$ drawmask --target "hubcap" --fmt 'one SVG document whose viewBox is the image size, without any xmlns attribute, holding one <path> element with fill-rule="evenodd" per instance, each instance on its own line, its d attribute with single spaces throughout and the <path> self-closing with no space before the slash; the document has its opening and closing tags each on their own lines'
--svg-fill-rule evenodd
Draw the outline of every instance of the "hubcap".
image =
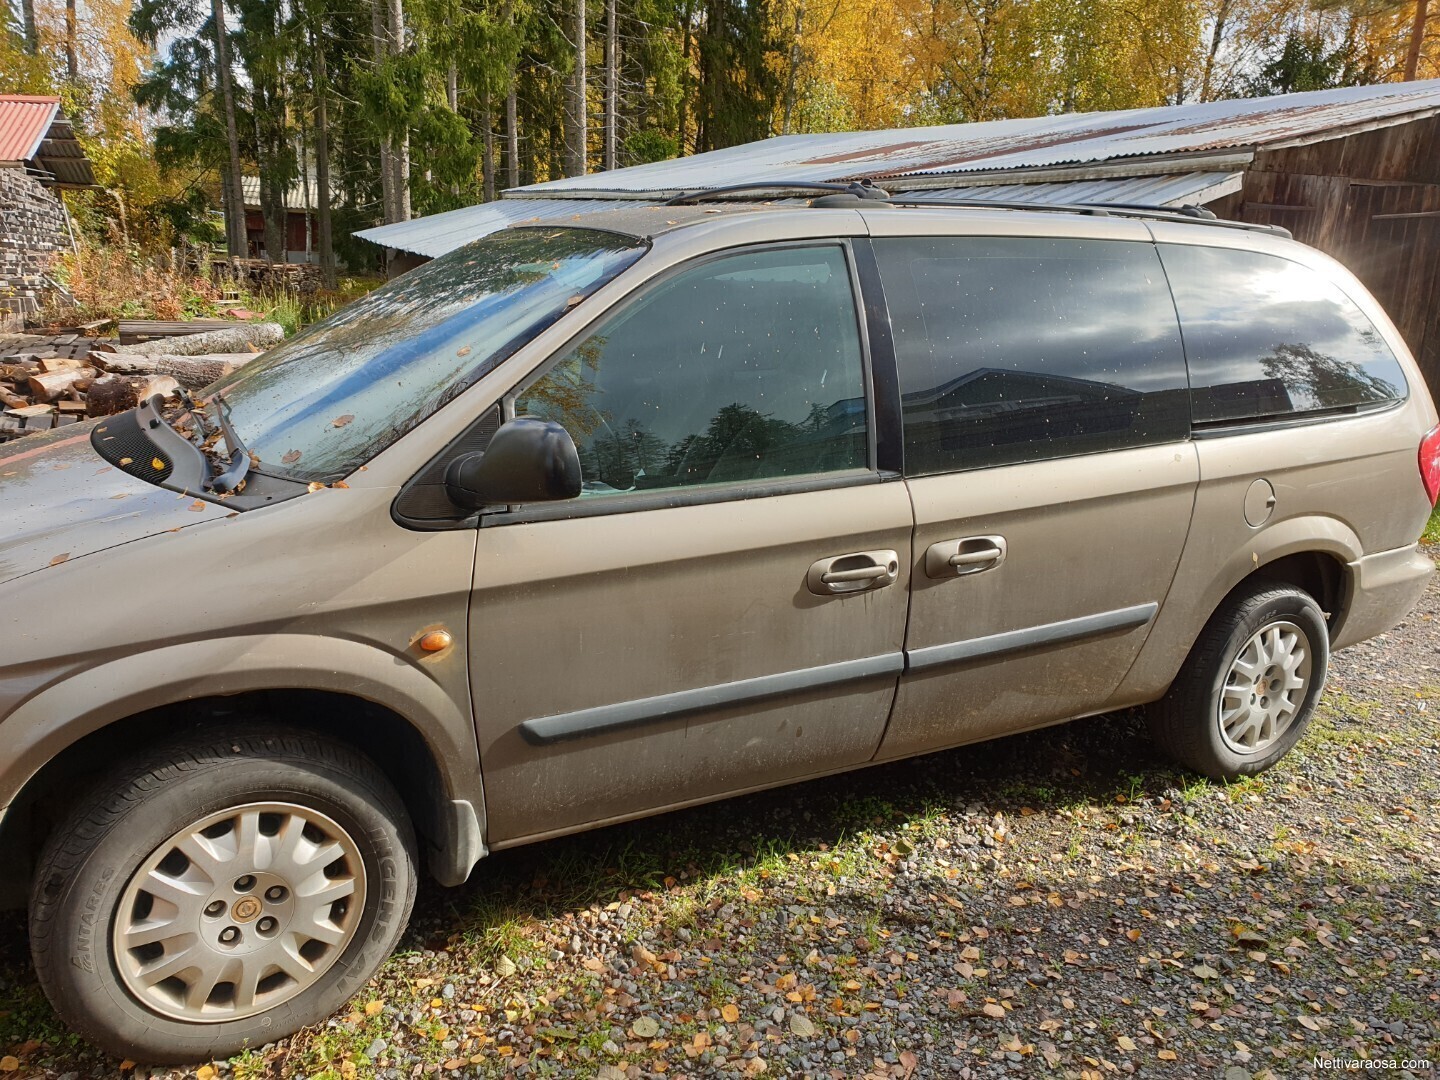
<svg viewBox="0 0 1440 1080">
<path fill-rule="evenodd" d="M 366 874 L 358 848 L 348 833 L 329 817 L 309 808 L 283 803 L 252 803 L 212 815 L 175 834 L 152 853 L 124 889 L 114 922 L 113 951 L 122 981 L 132 996 L 159 1014 L 187 1022 L 223 1022 L 255 1015 L 288 1001 L 315 983 L 340 957 L 356 933 L 365 902 Z"/>
<path fill-rule="evenodd" d="M 1230 749 L 1241 754 L 1252 755 L 1268 748 L 1288 730 L 1304 703 L 1311 676 L 1311 652 L 1306 632 L 1291 622 L 1281 621 L 1267 625 L 1255 633 L 1236 657 L 1226 678 L 1219 705 L 1219 720 L 1222 737 Z"/>
</svg>

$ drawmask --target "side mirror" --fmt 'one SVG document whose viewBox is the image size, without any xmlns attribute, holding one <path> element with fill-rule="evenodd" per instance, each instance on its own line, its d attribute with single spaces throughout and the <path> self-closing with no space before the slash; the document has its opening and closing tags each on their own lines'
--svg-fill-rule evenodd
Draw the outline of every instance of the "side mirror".
<svg viewBox="0 0 1440 1080">
<path fill-rule="evenodd" d="M 487 505 L 518 504 L 558 501 L 577 497 L 581 491 L 582 476 L 577 449 L 570 435 L 560 424 L 536 418 L 521 417 L 504 424 L 495 432 L 484 452 L 462 455 L 448 466 L 445 477 L 447 495 L 453 503 L 466 510 L 477 510 Z"/>
</svg>

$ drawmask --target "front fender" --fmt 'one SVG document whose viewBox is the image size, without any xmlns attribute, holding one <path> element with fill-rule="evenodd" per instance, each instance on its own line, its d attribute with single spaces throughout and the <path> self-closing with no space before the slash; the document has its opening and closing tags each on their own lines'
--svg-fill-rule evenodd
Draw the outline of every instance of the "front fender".
<svg viewBox="0 0 1440 1080">
<path fill-rule="evenodd" d="M 465 661 L 446 652 L 415 660 L 361 642 L 310 634 L 284 633 L 190 641 L 133 654 L 74 674 L 30 697 L 0 722 L 5 754 L 0 769 L 0 808 L 9 804 L 48 761 L 82 738 L 110 724 L 149 709 L 201 698 L 262 690 L 319 690 L 359 697 L 391 710 L 413 725 L 428 744 L 448 798 L 483 807 L 478 757 L 471 721 L 463 703 L 456 703 L 433 676 L 430 667 Z"/>
</svg>

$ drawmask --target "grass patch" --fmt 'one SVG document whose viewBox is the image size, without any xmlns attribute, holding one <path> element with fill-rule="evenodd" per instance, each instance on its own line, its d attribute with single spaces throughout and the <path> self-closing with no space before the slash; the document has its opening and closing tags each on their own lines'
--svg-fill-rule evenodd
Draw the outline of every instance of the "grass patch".
<svg viewBox="0 0 1440 1080">
<path fill-rule="evenodd" d="M 1421 538 L 1424 543 L 1440 545 L 1440 506 L 1436 507 L 1429 518 Z"/>
</svg>

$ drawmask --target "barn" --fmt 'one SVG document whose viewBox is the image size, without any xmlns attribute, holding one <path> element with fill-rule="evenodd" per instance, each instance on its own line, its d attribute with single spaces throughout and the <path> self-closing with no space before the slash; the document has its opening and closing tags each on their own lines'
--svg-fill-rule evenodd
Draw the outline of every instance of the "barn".
<svg viewBox="0 0 1440 1080">
<path fill-rule="evenodd" d="M 873 181 L 887 189 L 961 201 L 1203 205 L 1222 217 L 1284 226 L 1300 240 L 1330 253 L 1351 268 L 1384 304 L 1409 342 L 1432 386 L 1440 387 L 1440 79 L 1105 113 L 1071 114 L 970 124 L 877 131 L 782 136 L 695 156 L 512 189 L 494 202 L 367 230 L 357 234 L 392 251 L 392 266 L 401 269 L 521 220 L 569 220 L 622 199 L 650 205 L 676 193 L 752 181 Z"/>
</svg>

